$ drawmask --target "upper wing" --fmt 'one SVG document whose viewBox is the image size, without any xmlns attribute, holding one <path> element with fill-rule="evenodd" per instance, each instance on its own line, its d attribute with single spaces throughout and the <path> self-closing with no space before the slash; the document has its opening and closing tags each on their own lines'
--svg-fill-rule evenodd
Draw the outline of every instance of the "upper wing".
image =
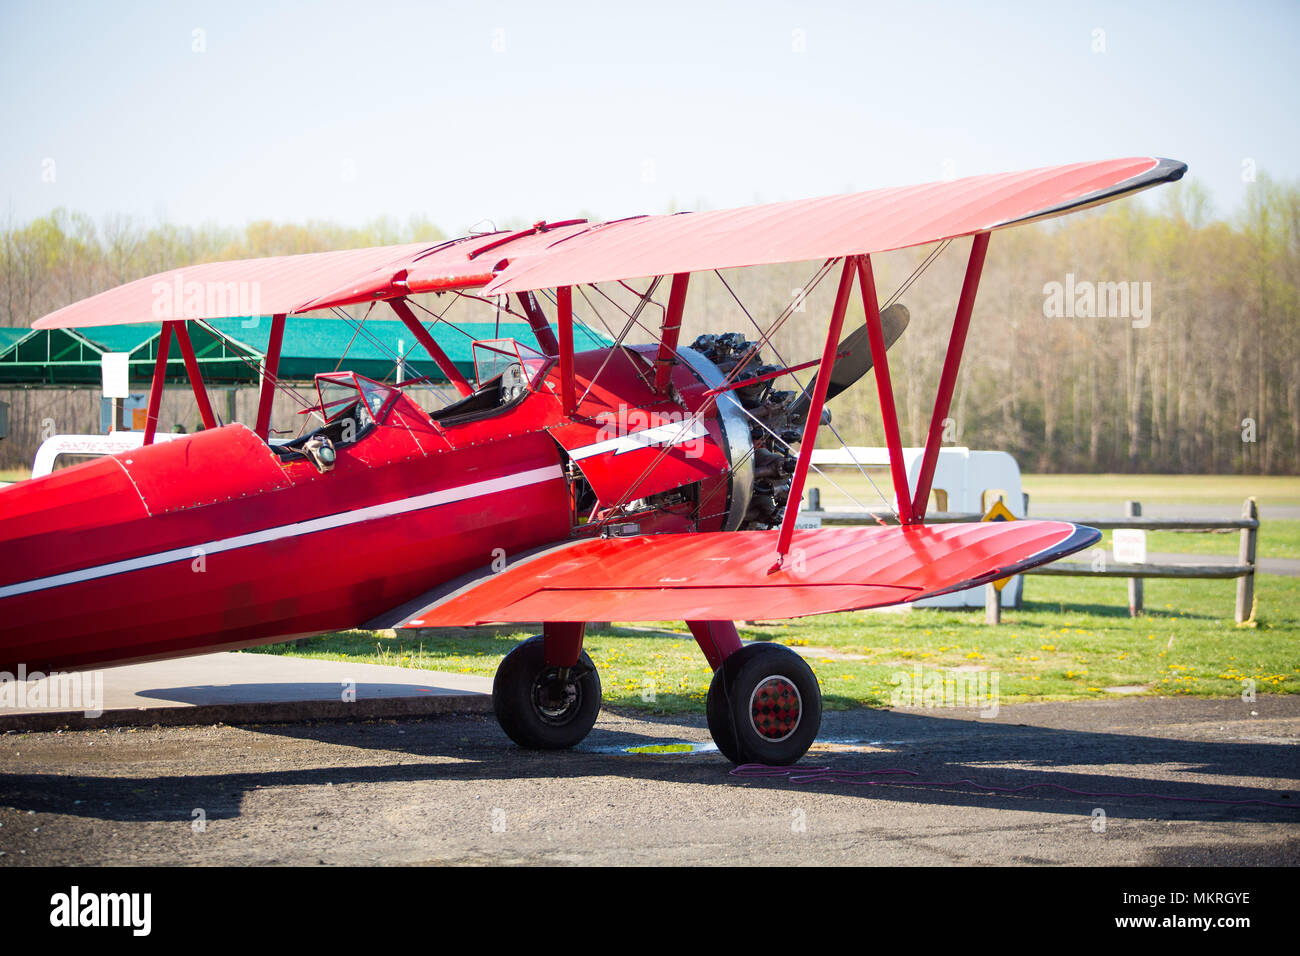
<svg viewBox="0 0 1300 956">
<path fill-rule="evenodd" d="M 716 269 L 832 258 L 888 251 L 983 232 L 1063 214 L 1183 177 L 1185 163 L 1150 157 L 1136 157 L 966 178 L 957 180 L 711 212 L 645 217 L 589 227 L 578 234 L 534 253 L 515 256 L 483 292 L 489 294 Z"/>
<path fill-rule="evenodd" d="M 903 603 L 987 582 L 1051 561 L 1097 542 L 1099 531 L 1058 521 L 1025 521 L 797 530 L 784 568 L 771 574 L 777 531 L 694 533 L 576 540 L 524 557 L 502 572 L 470 575 L 368 624 L 375 627 L 470 626 L 495 622 L 577 621 L 741 620 L 757 617 L 780 619 Z"/>
<path fill-rule="evenodd" d="M 434 246 L 431 242 L 413 244 L 199 264 L 172 270 L 136 280 L 72 304 L 47 315 L 33 323 L 34 328 L 89 327 L 186 319 L 216 319 L 250 315 L 270 315 L 305 311 L 305 306 L 332 290 L 363 279 L 379 271 L 392 276 Z"/>
<path fill-rule="evenodd" d="M 544 288 L 706 270 L 870 254 L 993 230 L 1061 214 L 1181 178 L 1187 167 L 1181 162 L 1147 157 L 1086 163 L 711 212 L 637 217 L 598 224 L 572 221 L 436 244 L 424 243 L 188 266 L 135 281 L 65 307 L 33 323 L 36 328 L 81 327 L 178 319 L 215 319 L 251 314 L 287 314 L 444 289 L 483 287 L 485 294 L 513 293 Z"/>
</svg>

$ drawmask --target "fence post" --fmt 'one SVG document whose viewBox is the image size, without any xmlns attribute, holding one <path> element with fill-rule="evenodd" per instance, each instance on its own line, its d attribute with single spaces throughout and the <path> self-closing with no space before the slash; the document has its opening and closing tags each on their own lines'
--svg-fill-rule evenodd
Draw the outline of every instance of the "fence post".
<svg viewBox="0 0 1300 956">
<path fill-rule="evenodd" d="M 1013 608 L 1018 611 L 1023 609 L 1024 591 L 1027 582 L 1025 575 L 1020 575 L 1011 586 L 1015 588 L 1014 595 Z M 1022 492 L 1022 509 L 1025 518 L 1029 518 L 1030 496 L 1028 492 Z"/>
<path fill-rule="evenodd" d="M 1143 613 L 1143 580 L 1139 578 L 1128 578 L 1129 609 L 1131 617 L 1137 617 Z M 1137 501 L 1131 500 L 1126 502 L 1126 517 L 1141 517 L 1141 504 Z"/>
<path fill-rule="evenodd" d="M 821 511 L 820 490 L 818 487 L 811 487 L 808 493 L 808 504 L 806 510 L 811 511 Z"/>
<path fill-rule="evenodd" d="M 1001 595 L 992 582 L 985 585 L 986 615 L 986 625 L 999 625 L 1001 618 Z"/>
<path fill-rule="evenodd" d="M 1235 622 L 1241 624 L 1253 620 L 1254 586 L 1258 526 L 1250 528 L 1243 528 L 1241 532 L 1239 551 L 1239 564 L 1251 566 L 1250 573 L 1237 579 Z M 1242 518 L 1258 521 L 1258 510 L 1255 498 L 1247 497 L 1243 505 Z"/>
</svg>

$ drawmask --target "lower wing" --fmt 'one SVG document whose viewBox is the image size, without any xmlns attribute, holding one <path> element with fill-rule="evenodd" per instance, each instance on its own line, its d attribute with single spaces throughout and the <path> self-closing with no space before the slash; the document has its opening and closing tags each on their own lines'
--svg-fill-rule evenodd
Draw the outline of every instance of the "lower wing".
<svg viewBox="0 0 1300 956">
<path fill-rule="evenodd" d="M 634 621 L 780 619 L 893 605 L 979 585 L 1049 562 L 1097 543 L 1101 534 L 1095 529 L 1057 521 L 1026 520 L 935 525 L 831 528 L 797 531 L 781 570 L 772 571 L 778 531 L 669 534 L 575 540 L 517 558 L 503 570 L 470 574 L 368 623 L 372 627 L 430 627 L 549 621 Z"/>
</svg>

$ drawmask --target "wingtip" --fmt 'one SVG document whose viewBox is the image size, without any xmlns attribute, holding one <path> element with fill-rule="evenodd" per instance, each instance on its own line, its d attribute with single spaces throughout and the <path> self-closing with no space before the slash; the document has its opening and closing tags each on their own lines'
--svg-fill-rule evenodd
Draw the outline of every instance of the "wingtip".
<svg viewBox="0 0 1300 956">
<path fill-rule="evenodd" d="M 1160 181 L 1173 182 L 1180 180 L 1187 171 L 1188 167 L 1187 163 L 1177 160 L 1160 157 L 1153 157 L 1156 163 L 1151 175 Z"/>
</svg>

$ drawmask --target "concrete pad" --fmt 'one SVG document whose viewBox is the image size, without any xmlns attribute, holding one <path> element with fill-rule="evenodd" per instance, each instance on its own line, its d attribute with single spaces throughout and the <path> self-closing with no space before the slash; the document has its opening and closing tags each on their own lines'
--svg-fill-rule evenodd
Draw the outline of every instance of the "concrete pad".
<svg viewBox="0 0 1300 956">
<path fill-rule="evenodd" d="M 127 724 L 255 723 L 347 718 L 362 719 L 417 716 L 435 713 L 491 712 L 491 677 L 447 673 L 379 665 L 286 657 L 259 653 L 224 652 L 142 664 L 129 665 L 0 685 L 0 730 L 84 729 Z"/>
</svg>

